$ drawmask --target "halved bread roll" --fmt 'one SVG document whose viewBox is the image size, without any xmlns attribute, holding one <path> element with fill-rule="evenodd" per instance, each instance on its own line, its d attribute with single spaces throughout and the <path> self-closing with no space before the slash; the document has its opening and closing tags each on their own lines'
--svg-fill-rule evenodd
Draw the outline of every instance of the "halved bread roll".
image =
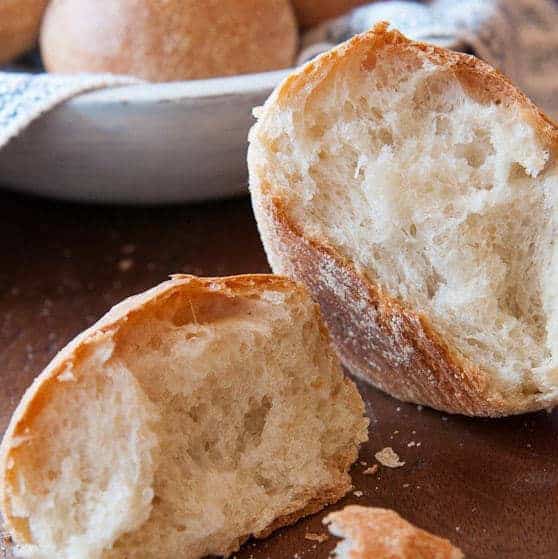
<svg viewBox="0 0 558 559">
<path fill-rule="evenodd" d="M 14 414 L 1 446 L 0 493 L 2 511 L 20 556 L 57 559 L 188 558 L 231 554 L 249 535 L 263 536 L 342 497 L 352 487 L 348 469 L 356 458 L 359 444 L 368 438 L 362 399 L 353 383 L 344 378 L 316 306 L 304 289 L 281 277 L 253 275 L 209 280 L 180 275 L 145 293 L 126 300 L 70 344 L 53 361 L 28 390 Z"/>
<path fill-rule="evenodd" d="M 557 168 L 558 131 L 553 123 L 500 73 L 474 57 L 411 41 L 383 23 L 304 66 L 285 80 L 257 113 L 258 121 L 250 134 L 249 166 L 252 197 L 260 232 L 273 270 L 305 282 L 320 305 L 344 364 L 353 372 L 400 399 L 448 411 L 472 415 L 499 416 L 550 407 L 558 402 L 558 319 Z"/>
<path fill-rule="evenodd" d="M 330 514 L 324 519 L 324 523 L 329 524 L 329 529 L 332 534 L 345 539 L 335 548 L 335 556 L 340 559 L 463 559 L 463 554 L 448 541 L 417 528 L 402 518 L 394 511 L 378 508 L 370 508 L 358 506 L 348 506 L 342 510 Z"/>
</svg>

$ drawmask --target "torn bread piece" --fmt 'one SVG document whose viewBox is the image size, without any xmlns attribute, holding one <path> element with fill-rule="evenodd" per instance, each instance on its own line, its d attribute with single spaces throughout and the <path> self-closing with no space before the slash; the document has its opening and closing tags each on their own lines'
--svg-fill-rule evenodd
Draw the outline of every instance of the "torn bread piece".
<svg viewBox="0 0 558 559">
<path fill-rule="evenodd" d="M 63 349 L 27 391 L 14 414 L 0 449 L 0 505 L 19 557 L 77 559 L 201 558 L 210 555 L 229 556 L 249 535 L 262 536 L 343 497 L 352 486 L 348 470 L 357 457 L 358 445 L 368 438 L 363 402 L 354 384 L 344 377 L 316 305 L 303 287 L 283 278 L 263 274 L 209 279 L 179 276 L 149 291 L 126 300 Z"/>
<path fill-rule="evenodd" d="M 479 59 L 410 40 L 384 23 L 323 55 L 288 76 L 258 112 L 258 121 L 250 132 L 249 167 L 253 207 L 272 270 L 306 283 L 319 303 L 344 364 L 354 373 L 397 398 L 454 413 L 483 416 L 501 416 L 552 407 L 558 402 L 558 165 L 558 130 L 554 124 L 502 75 Z"/>
<path fill-rule="evenodd" d="M 329 529 L 332 534 L 343 539 L 338 545 L 333 553 L 339 559 L 463 559 L 463 554 L 448 541 L 417 528 L 402 518 L 392 510 L 354 506 L 348 506 L 342 510 L 330 514 L 324 519 L 324 523 L 329 524 Z"/>
</svg>

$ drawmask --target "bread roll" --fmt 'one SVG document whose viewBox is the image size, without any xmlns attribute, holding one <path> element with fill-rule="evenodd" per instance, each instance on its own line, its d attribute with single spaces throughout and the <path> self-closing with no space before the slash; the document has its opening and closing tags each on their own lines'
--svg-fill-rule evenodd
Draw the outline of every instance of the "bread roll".
<svg viewBox="0 0 558 559">
<path fill-rule="evenodd" d="M 32 48 L 37 41 L 41 19 L 48 0 L 0 0 L 0 65 L 9 62 L 21 54 Z"/>
<path fill-rule="evenodd" d="M 90 72 L 105 72 L 130 75 L 156 82 L 160 82 L 259 72 L 287 67 L 293 63 L 298 39 L 295 18 L 289 0 L 165 0 L 121 0 L 109 3 L 86 0 L 52 0 L 45 16 L 41 34 L 41 47 L 45 66 L 51 72 L 67 73 Z"/>
<path fill-rule="evenodd" d="M 208 280 L 181 275 L 147 292 L 124 301 L 61 351 L 27 391 L 13 416 L 0 450 L 0 501 L 3 515 L 21 556 L 60 559 L 200 558 L 209 555 L 230 555 L 250 534 L 259 537 L 339 499 L 352 487 L 348 469 L 357 456 L 358 445 L 368 437 L 363 403 L 354 384 L 344 378 L 316 306 L 310 299 L 306 290 L 281 277 L 252 275 Z"/>
<path fill-rule="evenodd" d="M 293 0 L 295 11 L 300 24 L 304 27 L 310 27 L 327 20 L 341 15 L 356 7 L 370 2 L 370 0 L 323 0 L 319 1 L 313 0 Z"/>
<path fill-rule="evenodd" d="M 434 536 L 427 532 L 419 529 L 406 521 L 393 511 L 379 508 L 370 508 L 358 506 L 348 506 L 342 510 L 328 515 L 324 521 L 328 525 L 331 533 L 344 539 L 335 550 L 335 557 L 341 559 L 462 559 L 464 555 L 447 540 Z"/>
<path fill-rule="evenodd" d="M 558 402 L 558 299 L 555 292 L 558 278 L 557 216 L 558 172 L 556 162 L 558 131 L 554 124 L 502 75 L 475 57 L 411 41 L 383 23 L 306 65 L 285 80 L 258 113 L 259 119 L 251 133 L 249 164 L 254 210 L 272 269 L 307 283 L 320 305 L 342 359 L 349 370 L 398 398 L 450 412 L 484 416 L 500 416 L 551 407 Z"/>
</svg>

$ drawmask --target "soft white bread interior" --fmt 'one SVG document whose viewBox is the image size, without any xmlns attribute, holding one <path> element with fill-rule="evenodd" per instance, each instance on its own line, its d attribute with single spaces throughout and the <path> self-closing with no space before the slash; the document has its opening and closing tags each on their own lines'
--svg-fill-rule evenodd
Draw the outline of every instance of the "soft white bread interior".
<svg viewBox="0 0 558 559">
<path fill-rule="evenodd" d="M 417 528 L 402 518 L 394 511 L 378 508 L 370 508 L 358 506 L 348 506 L 342 510 L 330 514 L 324 519 L 324 523 L 329 524 L 329 529 L 332 534 L 344 539 L 338 545 L 333 553 L 339 559 L 463 559 L 463 554 L 448 541 Z"/>
<path fill-rule="evenodd" d="M 380 25 L 313 61 L 287 78 L 260 110 L 250 138 L 249 167 L 254 210 L 273 270 L 306 281 L 321 306 L 346 366 L 399 398 L 450 411 L 476 415 L 500 415 L 549 407 L 558 402 L 558 247 L 555 243 L 558 220 L 557 128 L 502 75 L 476 58 L 408 40 L 385 24 Z"/>
<path fill-rule="evenodd" d="M 343 375 L 316 306 L 304 288 L 276 276 L 240 276 L 222 279 L 201 279 L 188 276 L 178 276 L 154 289 L 125 301 L 63 350 L 31 386 L 18 407 L 2 442 L 0 464 L 0 496 L 3 515 L 21 557 L 71 559 L 194 558 L 232 553 L 250 535 L 261 536 L 341 498 L 352 487 L 348 471 L 368 433 L 363 402 L 354 384 Z"/>
</svg>

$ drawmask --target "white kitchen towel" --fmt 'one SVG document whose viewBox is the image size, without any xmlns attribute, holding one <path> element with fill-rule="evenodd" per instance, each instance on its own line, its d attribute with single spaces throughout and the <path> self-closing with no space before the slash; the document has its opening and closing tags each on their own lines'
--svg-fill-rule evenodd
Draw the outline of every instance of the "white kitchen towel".
<svg viewBox="0 0 558 559">
<path fill-rule="evenodd" d="M 387 20 L 410 37 L 469 52 L 473 52 L 506 74 L 552 117 L 558 118 L 558 5 L 555 0 L 435 0 L 427 5 L 403 1 L 379 2 L 364 6 L 342 17 L 330 21 L 306 33 L 299 59 L 300 63 L 368 28 L 378 21 Z M 0 148 L 42 114 L 72 97 L 86 91 L 142 82 L 129 77 L 90 74 L 67 76 L 0 72 Z"/>
<path fill-rule="evenodd" d="M 47 111 L 78 94 L 97 89 L 132 84 L 141 82 L 132 78 L 102 74 L 86 74 L 70 76 L 43 74 L 33 74 L 9 72 L 1 72 L 0 77 L 0 148 L 4 146 L 10 139 L 17 135 L 33 121 Z"/>
</svg>

